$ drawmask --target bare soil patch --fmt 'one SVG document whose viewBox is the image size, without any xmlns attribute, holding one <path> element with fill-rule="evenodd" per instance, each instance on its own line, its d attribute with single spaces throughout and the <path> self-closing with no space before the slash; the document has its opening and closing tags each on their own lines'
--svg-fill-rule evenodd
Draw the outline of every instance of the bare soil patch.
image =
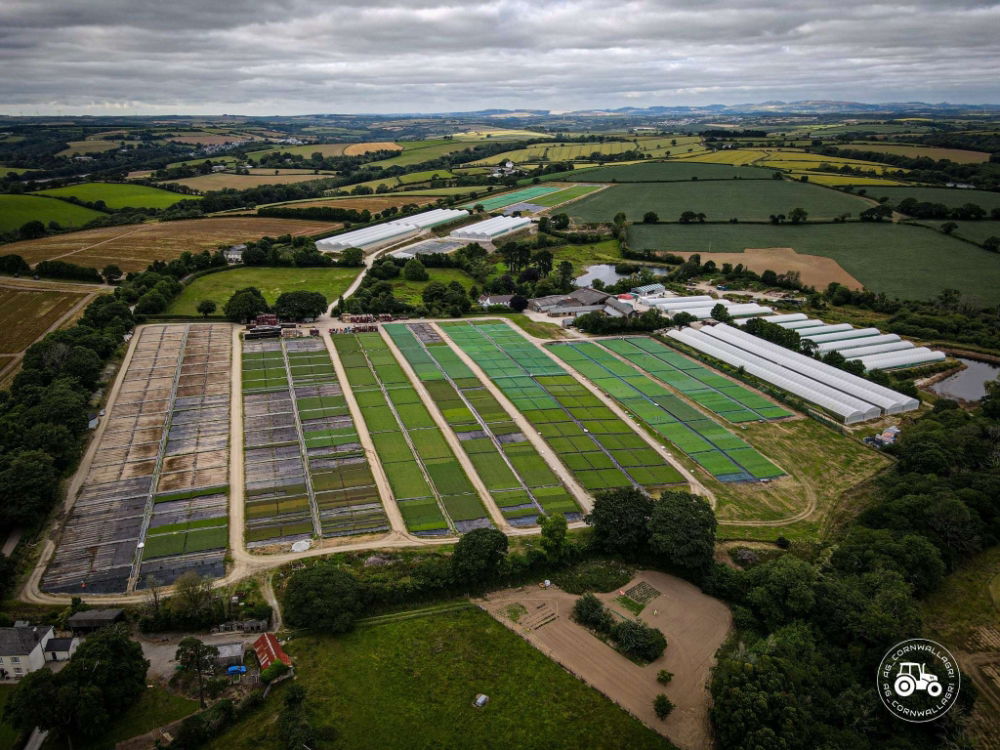
<svg viewBox="0 0 1000 750">
<path fill-rule="evenodd" d="M 702 262 L 710 259 L 720 266 L 724 263 L 741 264 L 758 274 L 766 270 L 772 270 L 779 274 L 789 271 L 798 271 L 804 284 L 822 288 L 834 281 L 852 289 L 861 289 L 863 285 L 832 258 L 797 253 L 793 248 L 783 248 L 748 248 L 742 253 L 702 253 Z M 686 258 L 695 253 L 679 252 L 678 254 Z"/>
<path fill-rule="evenodd" d="M 508 590 L 493 594 L 477 603 L 494 617 L 571 672 L 606 695 L 656 731 L 664 735 L 681 748 L 699 749 L 711 746 L 708 715 L 709 701 L 708 682 L 716 654 L 731 626 L 731 613 L 725 604 L 704 594 L 690 583 L 669 575 L 653 571 L 641 571 L 622 590 L 645 584 L 660 593 L 646 604 L 638 619 L 662 631 L 669 643 L 664 655 L 646 666 L 635 664 L 571 619 L 570 614 L 577 597 L 556 588 Z M 676 706 L 665 722 L 656 718 L 652 705 L 654 696 L 664 692 Z M 616 601 L 619 591 L 597 595 L 608 607 L 625 616 L 632 616 Z M 672 681 L 664 687 L 655 680 L 661 668 L 675 673 Z M 509 613 L 520 613 L 521 609 L 512 605 L 521 605 L 524 611 L 513 621 Z"/>
</svg>

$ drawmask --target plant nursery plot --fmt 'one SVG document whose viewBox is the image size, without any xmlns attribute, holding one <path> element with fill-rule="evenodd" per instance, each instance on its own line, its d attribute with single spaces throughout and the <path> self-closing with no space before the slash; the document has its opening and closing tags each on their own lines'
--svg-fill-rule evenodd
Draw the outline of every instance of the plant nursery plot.
<svg viewBox="0 0 1000 750">
<path fill-rule="evenodd" d="M 592 368 L 594 364 L 605 370 L 605 377 L 613 377 L 633 389 L 633 395 L 626 398 L 612 394 L 617 401 L 634 413 L 655 431 L 672 442 L 712 474 L 723 481 L 747 480 L 765 478 L 756 475 L 746 467 L 740 467 L 728 450 L 743 448 L 753 450 L 746 443 L 684 401 L 647 377 L 635 374 L 636 370 L 625 365 L 606 349 L 592 342 L 550 344 L 550 350 L 573 367 L 580 363 Z M 600 432 L 601 428 L 592 423 L 587 423 L 592 431 Z M 623 366 L 632 374 L 621 375 Z M 664 413 L 670 416 L 670 421 L 662 419 Z M 712 454 L 703 458 L 704 453 Z"/>
<path fill-rule="evenodd" d="M 425 386 L 460 441 L 462 447 L 505 518 L 514 525 L 530 525 L 545 508 L 533 498 L 535 491 L 544 486 L 561 487 L 559 480 L 545 465 L 535 448 L 511 421 L 500 404 L 451 348 L 433 329 L 423 324 L 390 324 L 384 328 L 408 362 L 427 364 Z M 512 513 L 506 511 L 497 498 L 496 490 L 523 490 L 525 501 Z M 437 431 L 422 430 L 411 433 L 416 438 L 433 434 L 444 444 L 443 438 Z M 449 412 L 463 420 L 458 425 L 447 419 Z M 543 468 L 538 472 L 530 461 L 537 461 Z M 561 512 L 579 513 L 574 503 L 571 510 Z"/>
<path fill-rule="evenodd" d="M 484 321 L 475 324 L 459 323 L 444 324 L 448 336 L 474 360 L 546 439 L 554 437 L 584 436 L 592 442 L 591 450 L 603 452 L 611 461 L 613 468 L 572 471 L 587 489 L 638 484 L 626 469 L 616 465 L 602 439 L 604 434 L 629 433 L 633 430 L 604 407 L 582 407 L 594 409 L 587 414 L 595 418 L 585 420 L 573 415 L 572 408 L 561 400 L 585 397 L 592 395 L 545 354 L 506 324 Z M 522 471 L 550 471 L 544 462 L 529 463 L 512 456 L 510 460 L 522 462 Z M 526 404 L 525 392 L 539 393 L 549 402 L 539 409 L 537 404 Z M 668 466 L 667 472 L 673 472 L 673 483 L 682 481 L 680 473 Z M 591 474 L 579 476 L 585 472 L 604 472 Z"/>
<path fill-rule="evenodd" d="M 43 578 L 42 589 L 57 593 L 122 593 L 144 587 L 152 575 L 160 584 L 170 584 L 187 569 L 212 577 L 223 576 L 227 536 L 206 535 L 202 529 L 153 534 L 150 529 L 193 521 L 208 521 L 224 527 L 226 512 L 231 335 L 229 327 L 202 324 L 144 325 L 136 331 L 130 363 L 122 373 L 117 397 L 107 408 L 104 429 L 64 527 L 55 554 Z M 189 550 L 184 540 L 193 534 L 195 540 Z M 142 561 L 157 558 L 155 566 Z M 211 536 L 211 547 L 203 540 Z"/>
<path fill-rule="evenodd" d="M 777 406 L 761 395 L 718 374 L 706 367 L 674 351 L 661 342 L 648 337 L 631 337 L 622 339 L 604 339 L 598 343 L 627 360 L 637 367 L 684 394 L 707 409 L 732 421 L 749 421 L 755 418 L 778 419 L 793 416 L 792 412 Z M 749 410 L 751 417 L 745 416 Z"/>
<path fill-rule="evenodd" d="M 398 500 L 409 498 L 429 498 L 437 507 L 446 531 L 454 530 L 460 533 L 489 523 L 485 509 L 474 494 L 474 489 L 441 433 L 429 411 L 421 402 L 419 394 L 410 383 L 392 351 L 378 334 L 339 335 L 332 339 L 339 352 L 349 356 L 359 354 L 364 358 L 352 360 L 360 367 L 362 360 L 375 378 L 375 386 L 385 398 L 385 406 L 368 406 L 363 412 L 381 458 L 386 465 L 386 471 L 393 493 Z M 444 496 L 469 493 L 480 506 L 476 515 L 470 515 L 465 504 L 461 518 L 441 513 Z M 407 527 L 412 533 L 442 532 L 440 525 L 426 528 L 423 521 L 411 523 L 412 518 L 403 513 Z M 407 454 L 403 460 L 387 461 L 388 456 L 398 459 L 404 454 L 401 446 L 405 446 Z M 378 433 L 390 436 L 394 443 L 389 443 L 390 437 L 378 439 Z"/>
</svg>

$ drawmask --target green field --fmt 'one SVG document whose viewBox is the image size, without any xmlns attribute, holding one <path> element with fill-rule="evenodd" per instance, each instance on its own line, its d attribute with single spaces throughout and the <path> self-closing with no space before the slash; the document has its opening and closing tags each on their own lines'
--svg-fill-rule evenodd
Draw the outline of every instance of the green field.
<svg viewBox="0 0 1000 750">
<path fill-rule="evenodd" d="M 50 222 L 55 222 L 64 227 L 80 227 L 93 220 L 105 216 L 104 213 L 53 198 L 29 195 L 1 194 L 0 199 L 0 232 L 15 231 L 28 222 L 37 220 L 46 225 Z"/>
<path fill-rule="evenodd" d="M 624 211 L 629 221 L 640 221 L 647 211 L 655 212 L 661 221 L 675 222 L 684 210 L 704 213 L 709 221 L 727 221 L 732 218 L 763 221 L 773 214 L 788 214 L 793 208 L 800 207 L 807 211 L 810 219 L 830 219 L 845 213 L 855 216 L 871 206 L 870 202 L 858 197 L 803 183 L 771 180 L 766 182 L 738 180 L 717 181 L 693 183 L 639 183 L 615 185 L 574 203 L 565 209 L 573 218 L 583 222 L 610 222 L 616 213 Z"/>
<path fill-rule="evenodd" d="M 981 244 L 989 237 L 1000 237 L 1000 221 L 987 221 L 955 221 L 957 228 L 953 230 L 952 234 L 957 237 Z M 926 226 L 939 229 L 947 220 L 923 220 L 916 223 Z"/>
<path fill-rule="evenodd" d="M 27 168 L 23 168 L 10 166 L 6 166 L 0 165 L 0 175 L 19 174 L 17 175 L 28 173 L 35 170 Z"/>
<path fill-rule="evenodd" d="M 182 200 L 192 199 L 199 200 L 198 196 L 189 196 L 169 191 L 137 184 L 99 183 L 92 182 L 76 185 L 39 191 L 38 194 L 64 198 L 73 197 L 85 202 L 92 203 L 103 201 L 107 207 L 112 209 L 139 208 L 164 209 Z"/>
<path fill-rule="evenodd" d="M 995 208 L 1000 208 L 1000 192 L 993 192 L 978 190 L 930 187 L 879 187 L 867 189 L 867 195 L 879 199 L 887 196 L 892 204 L 896 205 L 908 198 L 913 198 L 920 202 L 938 203 L 953 208 L 962 206 L 968 203 L 978 205 L 988 212 Z"/>
<path fill-rule="evenodd" d="M 772 179 L 773 170 L 753 167 L 739 167 L 728 165 L 672 161 L 670 162 L 649 162 L 618 166 L 606 166 L 583 170 L 575 170 L 572 174 L 572 180 L 579 182 L 639 182 L 712 180 L 747 179 Z M 546 179 L 562 179 L 561 175 L 548 175 Z"/>
<path fill-rule="evenodd" d="M 470 147 L 470 143 L 448 139 L 438 139 L 436 140 L 412 141 L 398 141 L 399 145 L 403 146 L 403 150 L 399 155 L 383 160 L 369 163 L 365 166 L 385 167 L 398 166 L 408 166 L 432 160 L 455 152 L 464 150 Z"/>
<path fill-rule="evenodd" d="M 529 201 L 535 204 L 549 207 L 564 203 L 589 194 L 600 189 L 600 185 L 577 185 L 566 189 L 556 193 L 551 193 Z"/>
<path fill-rule="evenodd" d="M 311 720 L 316 727 L 335 729 L 339 737 L 333 747 L 357 750 L 392 750 L 396 748 L 596 748 L 665 749 L 673 747 L 667 740 L 648 729 L 594 689 L 587 686 L 481 610 L 471 609 L 367 626 L 340 637 L 310 636 L 297 638 L 287 647 L 297 666 L 297 683 L 306 688 Z M 280 707 L 283 688 L 279 688 L 263 707 L 206 746 L 211 750 L 276 750 L 281 746 L 275 719 Z M 490 704 L 481 710 L 470 706 L 477 693 L 490 695 Z M 608 648 L 594 638 L 581 648 Z"/>
<path fill-rule="evenodd" d="M 429 284 L 435 281 L 448 285 L 453 281 L 458 281 L 467 291 L 475 282 L 473 278 L 460 269 L 442 268 L 428 268 L 427 272 L 429 277 L 427 281 L 418 282 L 405 280 L 400 276 L 390 282 L 393 288 L 393 295 L 398 299 L 412 305 L 423 305 L 422 292 Z"/>
<path fill-rule="evenodd" d="M 214 317 L 222 317 L 222 307 L 236 290 L 251 286 L 258 288 L 271 305 L 281 293 L 293 291 L 315 291 L 323 293 L 331 304 L 343 293 L 358 274 L 360 269 L 350 268 L 237 268 L 199 277 L 184 288 L 182 292 L 170 305 L 166 314 L 179 315 L 198 315 L 197 306 L 201 300 L 214 300 L 218 308 Z"/>
<path fill-rule="evenodd" d="M 712 252 L 741 252 L 746 248 L 791 247 L 800 253 L 831 257 L 868 288 L 905 299 L 930 299 L 946 288 L 958 288 L 966 300 L 984 305 L 994 305 L 1000 302 L 1000 257 L 970 244 L 922 227 L 897 224 L 846 223 L 801 226 L 760 224 L 682 225 L 632 225 L 628 238 L 633 248 L 702 253 L 702 262 L 710 258 Z M 780 273 L 787 269 L 775 268 Z"/>
</svg>

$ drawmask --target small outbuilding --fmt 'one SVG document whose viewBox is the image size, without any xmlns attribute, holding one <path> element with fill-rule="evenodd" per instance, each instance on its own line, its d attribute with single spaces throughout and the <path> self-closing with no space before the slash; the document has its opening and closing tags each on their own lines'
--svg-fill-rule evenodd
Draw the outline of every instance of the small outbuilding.
<svg viewBox="0 0 1000 750">
<path fill-rule="evenodd" d="M 76 635 L 88 634 L 120 622 L 124 619 L 124 613 L 122 609 L 97 609 L 78 612 L 67 619 L 67 627 Z"/>
<path fill-rule="evenodd" d="M 51 662 L 66 661 L 70 659 L 77 648 L 79 644 L 79 639 L 74 636 L 69 638 L 53 638 L 49 639 L 44 648 L 45 660 Z"/>
<path fill-rule="evenodd" d="M 222 668 L 226 668 L 232 666 L 238 666 L 243 664 L 246 647 L 245 643 L 241 641 L 239 642 L 234 642 L 215 644 L 218 652 L 214 658 L 216 665 Z"/>
<path fill-rule="evenodd" d="M 255 640 L 253 647 L 259 663 L 261 670 L 265 670 L 276 660 L 281 661 L 291 668 L 292 660 L 283 649 L 273 633 L 264 633 Z"/>
</svg>

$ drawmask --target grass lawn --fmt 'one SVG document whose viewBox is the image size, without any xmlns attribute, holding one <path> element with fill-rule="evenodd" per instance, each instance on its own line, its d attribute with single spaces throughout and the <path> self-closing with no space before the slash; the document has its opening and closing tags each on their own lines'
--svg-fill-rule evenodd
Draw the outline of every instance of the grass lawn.
<svg viewBox="0 0 1000 750">
<path fill-rule="evenodd" d="M 408 619 L 362 628 L 341 637 L 313 636 L 296 639 L 288 648 L 296 663 L 314 726 L 335 728 L 339 736 L 335 746 L 355 750 L 405 748 L 598 748 L 627 747 L 636 750 L 673 747 L 666 739 L 649 730 L 595 690 L 582 683 L 482 611 L 473 609 Z M 212 750 L 277 750 L 280 745 L 274 718 L 280 709 L 280 688 L 264 707 L 206 746 Z M 490 703 L 482 710 L 470 706 L 477 692 L 490 695 Z M 607 648 L 593 638 L 582 647 Z"/>
<path fill-rule="evenodd" d="M 614 264 L 623 262 L 617 241 L 613 239 L 586 245 L 567 245 L 554 248 L 548 248 L 553 255 L 553 266 L 556 270 L 561 262 L 569 260 L 574 267 L 574 276 L 578 276 L 586 272 L 588 266 L 596 264 Z"/>
<path fill-rule="evenodd" d="M 1000 258 L 975 246 L 922 227 L 896 224 L 854 223 L 814 225 L 728 224 L 684 225 L 670 224 L 630 226 L 629 241 L 634 249 L 650 248 L 667 251 L 700 252 L 704 263 L 713 252 L 741 252 L 746 248 L 791 247 L 800 253 L 831 257 L 868 288 L 904 299 L 927 299 L 935 297 L 945 288 L 960 289 L 965 300 L 983 305 L 994 305 L 1000 302 Z M 774 268 L 779 273 L 787 269 Z"/>
<path fill-rule="evenodd" d="M 427 268 L 429 279 L 421 282 L 407 281 L 400 276 L 392 281 L 393 293 L 396 298 L 409 304 L 418 305 L 423 305 L 422 294 L 424 289 L 431 283 L 436 281 L 447 285 L 454 281 L 458 281 L 466 291 L 476 282 L 470 276 L 460 269 L 450 268 Z"/>
<path fill-rule="evenodd" d="M 749 180 L 707 181 L 693 183 L 639 183 L 616 185 L 574 203 L 565 210 L 574 219 L 585 222 L 610 222 L 616 213 L 624 211 L 629 221 L 640 221 L 647 211 L 655 212 L 662 221 L 676 222 L 683 211 L 704 212 L 710 221 L 726 221 L 732 218 L 766 221 L 771 214 L 789 214 L 793 208 L 800 207 L 807 211 L 811 219 L 831 219 L 845 213 L 855 216 L 870 207 L 871 203 L 861 198 L 806 183 L 772 180 L 765 184 Z"/>
<path fill-rule="evenodd" d="M 191 199 L 199 200 L 199 196 L 189 196 L 143 185 L 89 182 L 75 185 L 38 191 L 38 194 L 64 198 L 73 197 L 83 201 L 93 203 L 102 200 L 109 208 L 118 209 L 127 207 L 138 208 L 164 209 L 182 200 Z"/>
<path fill-rule="evenodd" d="M 64 227 L 79 227 L 95 219 L 107 216 L 104 213 L 56 199 L 42 196 L 5 194 L 0 196 L 0 232 L 15 231 L 28 222 L 37 220 L 46 225 L 53 221 Z"/>
<path fill-rule="evenodd" d="M 159 687 L 153 687 L 145 690 L 136 704 L 109 724 L 103 734 L 94 740 L 82 745 L 75 744 L 76 750 L 112 750 L 118 742 L 140 735 L 194 713 L 198 708 L 198 702 L 171 693 Z M 65 744 L 48 741 L 44 746 L 45 750 L 63 750 L 69 747 Z M 9 747 L 1 742 L 0 747 Z"/>
<path fill-rule="evenodd" d="M 331 304 L 344 292 L 357 275 L 360 269 L 352 268 L 272 268 L 254 267 L 228 270 L 200 277 L 187 286 L 168 308 L 167 313 L 179 315 L 197 315 L 197 304 L 205 299 L 215 301 L 218 309 L 213 317 L 222 317 L 222 308 L 236 290 L 251 286 L 259 289 L 269 304 L 273 304 L 281 293 L 301 290 L 322 292 Z"/>
<path fill-rule="evenodd" d="M 711 479 L 704 481 L 717 497 L 716 515 L 720 522 L 718 533 L 720 539 L 745 539 L 771 541 L 780 535 L 793 539 L 816 539 L 843 494 L 856 485 L 867 480 L 890 464 L 887 457 L 810 419 L 771 423 L 749 423 L 738 434 L 791 475 L 766 484 L 740 483 L 724 483 Z M 741 520 L 776 521 L 796 514 L 807 508 L 811 499 L 815 502 L 815 510 L 803 520 L 782 526 L 740 526 Z"/>
</svg>

